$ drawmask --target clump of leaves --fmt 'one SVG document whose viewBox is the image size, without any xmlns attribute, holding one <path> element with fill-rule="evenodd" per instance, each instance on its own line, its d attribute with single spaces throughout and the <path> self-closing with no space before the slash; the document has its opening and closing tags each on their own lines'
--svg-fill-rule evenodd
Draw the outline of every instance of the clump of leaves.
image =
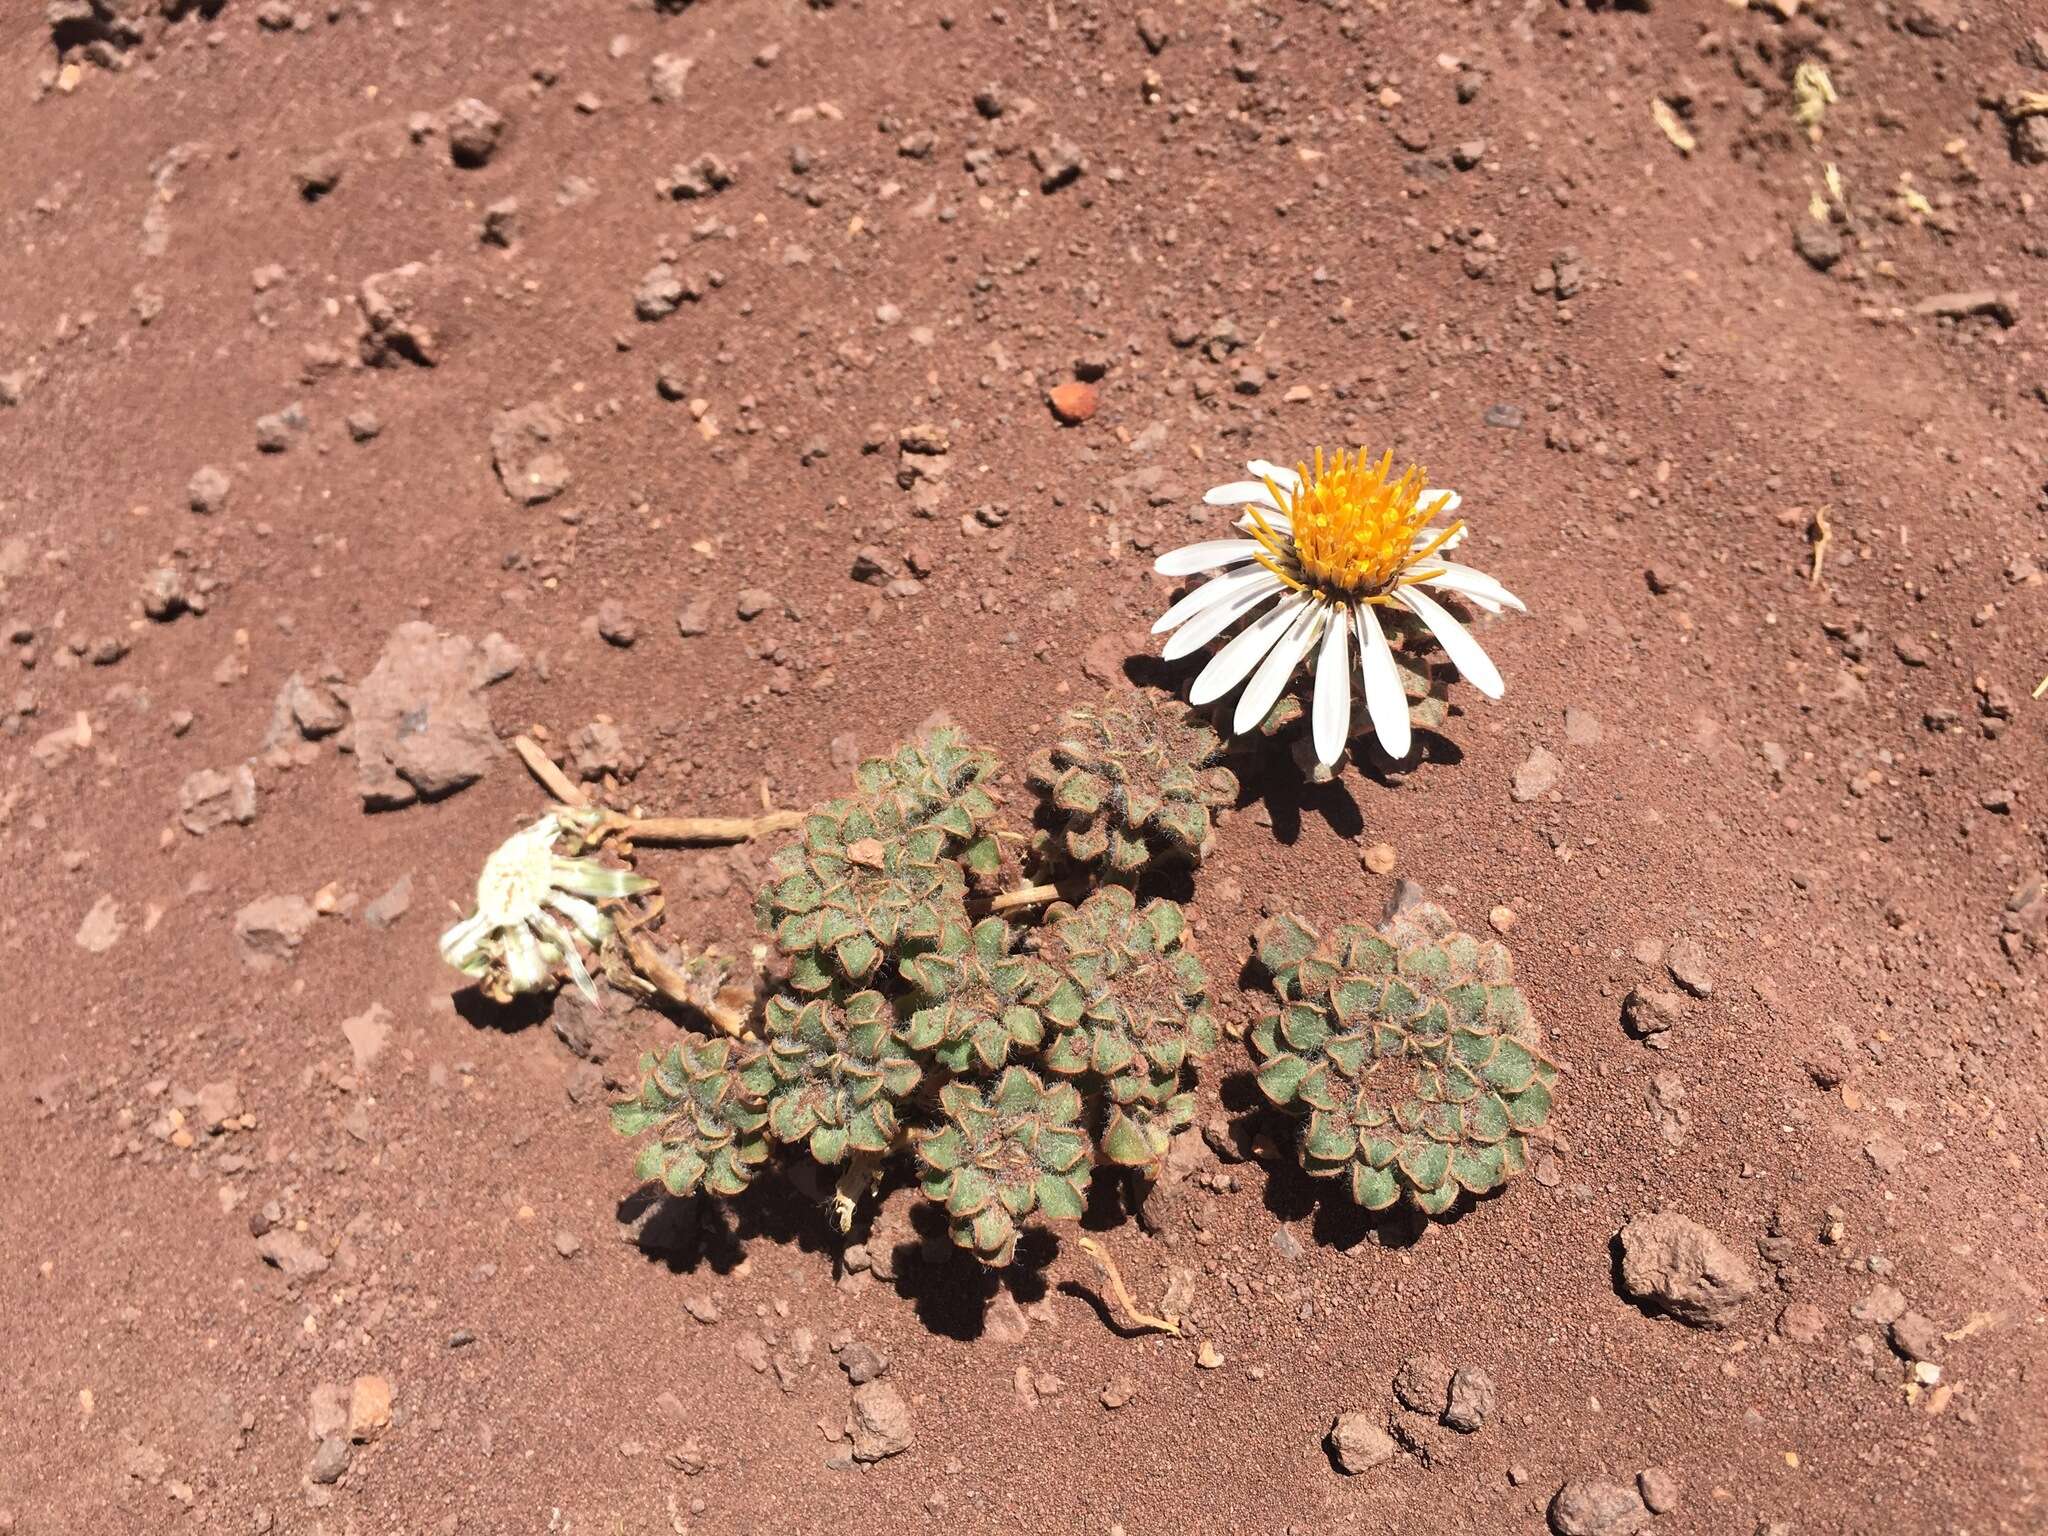
<svg viewBox="0 0 2048 1536">
<path fill-rule="evenodd" d="M 997 843 L 988 828 L 1000 805 L 986 784 L 998 771 L 999 761 L 993 752 L 970 744 L 961 729 L 941 726 L 890 754 L 862 761 L 854 776 L 861 795 L 883 808 L 887 817 L 903 827 L 937 826 L 947 837 L 947 850 L 971 875 L 993 875 L 1001 859 Z"/>
<path fill-rule="evenodd" d="M 1345 1178 L 1354 1201 L 1368 1209 L 1382 1209 L 1405 1197 L 1431 1215 L 1449 1209 L 1461 1191 L 1484 1194 L 1527 1167 L 1529 1141 L 1548 1119 L 1557 1069 L 1540 1051 L 1537 1029 L 1504 946 L 1460 931 L 1441 908 L 1425 903 L 1406 909 L 1377 932 L 1361 924 L 1342 924 L 1325 937 L 1297 916 L 1278 916 L 1259 926 L 1255 942 L 1281 1006 L 1250 1031 L 1260 1090 L 1270 1102 L 1299 1116 L 1298 1155 L 1310 1175 Z"/>
<path fill-rule="evenodd" d="M 1211 809 L 1234 801 L 1238 786 L 1232 771 L 1218 765 L 1224 740 L 1204 719 L 1178 700 L 1148 689 L 1132 689 L 1106 703 L 1080 706 L 1063 715 L 1056 744 L 1035 755 L 1027 765 L 1027 779 L 1045 794 L 1055 825 L 1048 840 L 1055 857 L 1100 871 L 1105 878 L 1129 882 L 1154 864 L 1199 865 L 1212 842 Z"/>
<path fill-rule="evenodd" d="M 957 1080 L 940 1089 L 941 1123 L 915 1135 L 923 1192 L 945 1208 L 953 1241 L 991 1265 L 1006 1265 L 1014 1258 L 1019 1222 L 1034 1212 L 1049 1220 L 1070 1221 L 1081 1217 L 1090 1165 L 1089 1140 L 1080 1123 L 1083 1107 L 1080 1093 L 1069 1083 L 1047 1083 L 1026 1068 L 1010 1066 L 992 1085 L 981 1087 Z"/>
<path fill-rule="evenodd" d="M 1013 953 L 1018 933 L 1000 917 L 991 915 L 968 932 L 953 930 L 936 949 L 908 960 L 903 975 L 914 989 L 908 1003 L 914 1008 L 904 1035 L 908 1045 L 951 1073 L 994 1072 L 1004 1068 L 1013 1052 L 1035 1053 L 1045 1040 L 1044 1009 L 1058 980 L 1050 966 L 1035 956 Z"/>
<path fill-rule="evenodd" d="M 636 1165 L 637 1178 L 658 1178 L 673 1195 L 688 1195 L 701 1189 L 725 1197 L 742 1192 L 769 1155 L 764 1098 L 770 1083 L 761 1047 L 728 1039 L 693 1036 L 670 1047 L 665 1057 L 647 1053 L 641 1060 L 642 1086 L 638 1097 L 612 1105 L 611 1122 L 615 1131 L 631 1137 L 651 1130 L 655 1136 L 641 1150 Z"/>
<path fill-rule="evenodd" d="M 1107 1162 L 1157 1175 L 1173 1133 L 1193 1120 L 1194 1096 L 1182 1089 L 1182 1069 L 1215 1049 L 1218 1028 L 1207 1010 L 1206 976 L 1198 958 L 1185 946 L 1186 917 L 1176 902 L 1158 898 L 1140 908 L 1129 889 L 1112 885 L 1097 889 L 1077 908 L 1060 903 L 1048 911 L 1049 948 L 1060 979 L 1044 1010 L 1057 1029 L 1043 1059 L 1047 1071 L 1083 1081 L 1104 1096 L 1100 1149 Z"/>
<path fill-rule="evenodd" d="M 806 817 L 801 840 L 775 854 L 756 902 L 756 917 L 792 959 L 791 985 L 804 994 L 818 994 L 839 981 L 859 988 L 873 981 L 889 959 L 899 967 L 908 957 L 938 947 L 951 927 L 966 927 L 965 877 L 960 863 L 948 855 L 948 833 L 935 823 L 906 828 L 895 803 L 850 798 L 832 801 Z"/>
<path fill-rule="evenodd" d="M 923 1077 L 923 1070 L 899 1036 L 891 1003 L 881 993 L 867 989 L 844 998 L 772 996 L 767 1004 L 763 1091 L 767 1132 L 778 1144 L 806 1146 L 814 1160 L 829 1167 L 843 1162 L 850 1153 L 886 1154 L 897 1141 L 903 1107 Z"/>
<path fill-rule="evenodd" d="M 989 1264 L 1010 1263 L 1024 1222 L 1077 1220 L 1096 1165 L 1157 1175 L 1173 1133 L 1193 1119 L 1190 1063 L 1214 1050 L 1218 1033 L 1181 907 L 1108 883 L 1079 902 L 1048 905 L 1036 942 L 997 910 L 970 921 L 968 873 L 994 868 L 995 758 L 948 729 L 861 765 L 854 793 L 806 815 L 799 840 L 775 854 L 755 914 L 789 962 L 755 1024 L 731 996 L 730 967 L 715 954 L 696 967 L 625 945 L 624 960 L 666 966 L 669 994 L 734 1007 L 705 1010 L 738 1038 L 694 1039 L 644 1063 L 640 1094 L 613 1108 L 613 1125 L 625 1135 L 652 1134 L 637 1167 L 678 1193 L 737 1194 L 777 1150 L 799 1148 L 836 1174 L 834 1200 L 843 1225 L 888 1156 L 913 1152 L 925 1194 L 943 1206 L 955 1242 Z M 1077 751 L 1052 768 L 1066 795 L 1068 831 L 1100 837 L 1096 871 L 1126 877 L 1165 862 L 1199 859 L 1209 840 L 1209 810 L 1235 792 L 1231 774 L 1214 766 L 1218 737 L 1178 703 L 1134 694 L 1113 718 L 1080 711 L 1067 736 L 1095 741 L 1087 769 Z M 1102 787 L 1083 812 L 1083 778 Z"/>
</svg>

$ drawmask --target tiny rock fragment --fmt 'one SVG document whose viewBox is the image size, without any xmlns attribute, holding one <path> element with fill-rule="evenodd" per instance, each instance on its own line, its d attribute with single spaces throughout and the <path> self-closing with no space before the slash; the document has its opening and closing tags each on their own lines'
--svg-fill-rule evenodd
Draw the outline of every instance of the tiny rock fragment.
<svg viewBox="0 0 2048 1536">
<path fill-rule="evenodd" d="M 516 198 L 508 197 L 494 202 L 486 207 L 480 227 L 479 238 L 485 244 L 508 249 L 515 243 L 518 232 L 519 203 Z"/>
<path fill-rule="evenodd" d="M 688 77 L 695 65 L 694 59 L 669 52 L 654 55 L 649 68 L 649 98 L 657 104 L 670 105 L 680 102 L 684 97 Z"/>
<path fill-rule="evenodd" d="M 1670 1472 L 1660 1467 L 1651 1467 L 1639 1472 L 1636 1479 L 1638 1491 L 1646 1508 L 1653 1514 L 1666 1514 L 1677 1508 L 1680 1494 L 1678 1479 Z"/>
<path fill-rule="evenodd" d="M 887 1372 L 889 1364 L 888 1358 L 872 1344 L 862 1340 L 855 1340 L 839 1353 L 839 1363 L 848 1378 L 850 1384 L 857 1387 L 875 1380 Z"/>
<path fill-rule="evenodd" d="M 1810 1344 L 1818 1342 L 1825 1335 L 1825 1317 L 1820 1308 L 1811 1303 L 1794 1301 L 1783 1308 L 1775 1324 L 1777 1334 L 1791 1343 Z"/>
<path fill-rule="evenodd" d="M 638 640 L 640 631 L 638 623 L 618 599 L 607 599 L 600 606 L 597 617 L 598 632 L 607 643 L 620 648 L 629 648 Z"/>
<path fill-rule="evenodd" d="M 182 573 L 176 567 L 164 566 L 152 571 L 143 584 L 141 598 L 145 615 L 155 622 L 169 622 L 188 610 L 190 599 Z"/>
<path fill-rule="evenodd" d="M 1637 1302 L 1655 1306 L 1690 1327 L 1726 1328 L 1758 1290 L 1757 1278 L 1742 1257 L 1719 1234 L 1668 1209 L 1633 1219 L 1620 1232 L 1622 1287 Z"/>
<path fill-rule="evenodd" d="M 78 946 L 93 954 L 102 954 L 112 948 L 125 931 L 125 925 L 114 898 L 106 893 L 98 897 L 81 922 L 74 937 Z"/>
<path fill-rule="evenodd" d="M 330 1436 L 345 1433 L 348 1422 L 348 1403 L 341 1389 L 335 1382 L 327 1381 L 316 1384 L 309 1397 L 306 1428 L 310 1439 L 317 1443 Z"/>
<path fill-rule="evenodd" d="M 1049 195 L 1077 180 L 1085 171 L 1085 159 L 1079 147 L 1064 136 L 1056 135 L 1046 143 L 1032 147 L 1031 160 L 1040 173 L 1040 191 Z"/>
<path fill-rule="evenodd" d="M 348 1418 L 348 1434 L 351 1441 L 360 1444 L 376 1438 L 392 1421 L 392 1389 L 388 1380 L 381 1375 L 364 1375 L 356 1378 L 352 1386 Z"/>
<path fill-rule="evenodd" d="M 342 179 L 345 169 L 345 161 L 337 151 L 328 150 L 308 157 L 298 162 L 292 167 L 291 176 L 299 195 L 307 202 L 315 202 L 333 190 Z"/>
<path fill-rule="evenodd" d="M 1496 1391 L 1489 1374 L 1476 1367 L 1461 1367 L 1452 1375 L 1449 1386 L 1448 1404 L 1442 1415 L 1443 1422 L 1452 1429 L 1464 1433 L 1475 1433 L 1495 1411 L 1497 1400 Z"/>
<path fill-rule="evenodd" d="M 1560 1486 L 1549 1507 L 1548 1518 L 1556 1536 L 1634 1536 L 1650 1523 L 1650 1512 L 1635 1488 L 1600 1479 L 1573 1479 Z"/>
<path fill-rule="evenodd" d="M 746 588 L 739 592 L 736 602 L 737 616 L 744 621 L 753 621 L 777 604 L 773 594 L 762 588 Z"/>
<path fill-rule="evenodd" d="M 192 512 L 203 515 L 215 515 L 226 507 L 231 485 L 229 477 L 217 467 L 206 465 L 195 471 L 188 484 L 188 503 Z"/>
<path fill-rule="evenodd" d="M 1403 1406 L 1413 1411 L 1435 1416 L 1443 1414 L 1447 1405 L 1454 1369 L 1440 1357 L 1426 1353 L 1408 1357 L 1397 1371 L 1393 1384 L 1396 1397 Z"/>
<path fill-rule="evenodd" d="M 642 278 L 634 293 L 634 309 L 636 317 L 644 322 L 658 321 L 673 313 L 687 300 L 694 301 L 702 296 L 702 286 L 693 278 L 686 278 L 672 262 L 657 262 Z"/>
<path fill-rule="evenodd" d="M 908 1405 L 894 1386 L 885 1381 L 871 1381 L 854 1388 L 849 1426 L 854 1460 L 861 1462 L 876 1462 L 902 1453 L 910 1448 L 915 1434 Z"/>
<path fill-rule="evenodd" d="M 384 368 L 404 363 L 422 367 L 436 367 L 444 356 L 449 316 L 458 312 L 459 299 L 454 297 L 445 270 L 417 261 L 366 276 L 358 289 L 357 300 L 365 325 L 357 347 L 363 363 Z"/>
<path fill-rule="evenodd" d="M 247 904 L 235 914 L 234 931 L 242 961 L 253 972 L 272 972 L 290 961 L 317 920 L 317 913 L 312 903 L 294 894 L 265 897 Z"/>
<path fill-rule="evenodd" d="M 1917 1310 L 1908 1310 L 1892 1321 L 1888 1329 L 1890 1342 L 1897 1353 L 1910 1361 L 1923 1362 L 1936 1360 L 1941 1352 L 1942 1337 L 1939 1325 Z"/>
<path fill-rule="evenodd" d="M 1682 1017 L 1683 1001 L 1677 993 L 1653 987 L 1639 986 L 1630 991 L 1624 1001 L 1622 1012 L 1622 1023 L 1627 1032 L 1635 1038 L 1650 1041 L 1668 1032 Z"/>
<path fill-rule="evenodd" d="M 301 1233 L 288 1226 L 276 1226 L 258 1236 L 256 1243 L 258 1253 L 266 1263 L 279 1270 L 287 1280 L 300 1281 L 318 1277 L 330 1268 L 330 1260 Z"/>
<path fill-rule="evenodd" d="M 1533 801 L 1550 792 L 1556 786 L 1563 767 L 1556 756 L 1546 748 L 1540 746 L 1535 748 L 1514 772 L 1511 787 L 1511 798 L 1518 803 Z"/>
<path fill-rule="evenodd" d="M 1326 1438 L 1326 1443 L 1336 1467 L 1347 1476 L 1361 1474 L 1388 1461 L 1396 1452 L 1396 1443 L 1377 1416 L 1367 1411 L 1348 1411 L 1337 1416 Z"/>
<path fill-rule="evenodd" d="M 1387 875 L 1392 873 L 1397 864 L 1397 853 L 1393 844 L 1385 842 L 1370 844 L 1361 854 L 1361 862 L 1368 871 L 1377 875 Z"/>
<path fill-rule="evenodd" d="M 411 620 L 393 630 L 376 665 L 355 690 L 352 700 L 359 790 L 366 810 L 392 809 L 445 796 L 479 780 L 501 751 L 483 695 L 484 664 L 468 638 L 444 634 L 422 620 Z"/>
<path fill-rule="evenodd" d="M 355 1071 L 359 1076 L 371 1066 L 382 1051 L 390 1035 L 392 1016 L 381 1004 L 372 1003 L 366 1010 L 343 1021 L 340 1027 L 350 1047 Z"/>
<path fill-rule="evenodd" d="M 324 1437 L 312 1457 L 307 1476 L 312 1483 L 323 1486 L 335 1484 L 347 1470 L 350 1460 L 350 1447 L 347 1438 L 339 1433 Z"/>
<path fill-rule="evenodd" d="M 366 904 L 363 914 L 365 923 L 374 930 L 383 931 L 395 926 L 409 910 L 412 894 L 412 875 L 407 873 L 402 875 L 383 893 Z"/>
<path fill-rule="evenodd" d="M 339 732 L 347 723 L 347 715 L 331 690 L 323 683 L 308 683 L 296 673 L 288 679 L 283 692 L 283 700 L 300 734 L 309 740 L 318 740 Z"/>
<path fill-rule="evenodd" d="M 1091 419 L 1098 408 L 1098 391 L 1092 384 L 1076 380 L 1056 385 L 1048 394 L 1048 403 L 1055 418 L 1064 425 L 1076 425 Z"/>
<path fill-rule="evenodd" d="M 1919 301 L 1911 312 L 1917 316 L 1960 319 L 1981 316 L 1991 316 L 2003 329 L 2017 325 L 2019 318 L 2019 302 L 2016 294 L 1999 290 L 1981 289 L 1936 294 Z"/>
<path fill-rule="evenodd" d="M 1105 1408 L 1114 1411 L 1125 1407 L 1136 1397 L 1137 1391 L 1134 1379 L 1128 1375 L 1119 1375 L 1104 1386 L 1100 1394 L 1100 1401 Z"/>
<path fill-rule="evenodd" d="M 462 98 L 447 110 L 443 125 L 447 133 L 451 159 L 460 167 L 474 169 L 486 165 L 496 152 L 507 128 L 506 119 L 492 107 L 477 98 Z"/>
<path fill-rule="evenodd" d="M 1794 232 L 1793 243 L 1796 252 L 1816 271 L 1825 272 L 1834 267 L 1844 256 L 1843 240 L 1830 226 L 1809 220 L 1799 224 Z"/>
<path fill-rule="evenodd" d="M 247 825 L 254 820 L 257 810 L 257 788 L 252 769 L 245 763 L 238 765 L 230 774 L 211 769 L 196 770 L 182 782 L 179 793 L 179 817 L 181 825 L 192 835 L 201 836 L 231 821 L 239 825 Z"/>
<path fill-rule="evenodd" d="M 1680 937 L 1670 946 L 1666 958 L 1666 966 L 1672 978 L 1686 991 L 1699 998 L 1711 997 L 1714 987 L 1712 973 L 1704 947 L 1698 941 L 1688 937 Z"/>
</svg>

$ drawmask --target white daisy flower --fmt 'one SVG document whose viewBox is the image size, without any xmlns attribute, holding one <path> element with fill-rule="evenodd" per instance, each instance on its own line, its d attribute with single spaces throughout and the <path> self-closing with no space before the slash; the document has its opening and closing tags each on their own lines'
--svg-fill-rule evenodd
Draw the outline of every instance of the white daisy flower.
<svg viewBox="0 0 2048 1536">
<path fill-rule="evenodd" d="M 564 829 L 557 815 L 550 815 L 504 841 L 486 860 L 477 885 L 477 912 L 444 932 L 439 943 L 444 960 L 480 982 L 485 994 L 501 1004 L 517 994 L 538 991 L 557 983 L 556 966 L 565 967 L 579 990 L 594 1002 L 598 996 L 578 947 L 578 938 L 595 948 L 614 932 L 612 920 L 589 898 L 618 899 L 653 889 L 653 880 L 588 859 L 563 858 L 554 851 Z"/>
<path fill-rule="evenodd" d="M 1398 761 L 1412 750 L 1409 706 L 1377 609 L 1397 605 L 1425 625 L 1461 674 L 1489 699 L 1502 696 L 1502 675 L 1474 638 L 1430 592 L 1447 592 L 1490 614 L 1525 605 L 1494 578 L 1441 556 L 1464 538 L 1463 522 L 1433 529 L 1436 518 L 1456 513 L 1458 493 L 1428 485 L 1419 467 L 1392 478 L 1392 453 L 1371 464 L 1363 452 L 1327 459 L 1318 448 L 1313 470 L 1254 460 L 1247 466 L 1253 478 L 1215 487 L 1203 498 L 1211 505 L 1244 507 L 1238 526 L 1250 536 L 1198 542 L 1158 557 L 1154 569 L 1174 577 L 1219 572 L 1171 606 L 1152 627 L 1155 635 L 1173 631 L 1162 652 L 1168 661 L 1194 654 L 1242 619 L 1250 621 L 1211 657 L 1191 686 L 1190 703 L 1205 706 L 1243 684 L 1231 728 L 1236 735 L 1256 728 L 1280 698 L 1297 668 L 1314 652 L 1312 738 L 1318 761 L 1335 763 L 1350 733 L 1354 678 L 1360 682 L 1370 723 L 1382 747 Z"/>
</svg>

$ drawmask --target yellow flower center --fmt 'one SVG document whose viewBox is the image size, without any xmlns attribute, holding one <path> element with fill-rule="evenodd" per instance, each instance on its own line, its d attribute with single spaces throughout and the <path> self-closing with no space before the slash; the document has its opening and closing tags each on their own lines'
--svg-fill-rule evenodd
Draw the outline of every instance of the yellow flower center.
<svg viewBox="0 0 2048 1536">
<path fill-rule="evenodd" d="M 1353 455 L 1340 451 L 1328 460 L 1318 447 L 1313 470 L 1300 464 L 1300 488 L 1291 492 L 1269 478 L 1265 486 L 1291 521 L 1291 534 L 1274 529 L 1255 507 L 1247 508 L 1255 538 L 1265 549 L 1259 561 L 1290 586 L 1322 598 L 1383 603 L 1400 587 L 1443 574 L 1442 564 L 1430 566 L 1431 557 L 1464 526 L 1455 522 L 1424 543 L 1417 539 L 1449 501 L 1446 492 L 1425 496 L 1427 477 L 1421 466 L 1411 466 L 1395 479 L 1391 451 L 1373 464 L 1362 449 Z"/>
</svg>

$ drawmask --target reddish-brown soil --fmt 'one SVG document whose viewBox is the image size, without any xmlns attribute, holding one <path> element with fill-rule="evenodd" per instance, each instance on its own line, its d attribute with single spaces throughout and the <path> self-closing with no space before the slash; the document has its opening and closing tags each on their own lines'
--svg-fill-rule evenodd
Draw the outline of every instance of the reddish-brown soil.
<svg viewBox="0 0 2048 1536">
<path fill-rule="evenodd" d="M 254 4 L 144 23 L 110 69 L 24 0 L 1 27 L 0 527 L 9 682 L 1 747 L 0 1531 L 1536 1531 L 1563 1481 L 1668 1469 L 1680 1492 L 1655 1532 L 2023 1532 L 2044 1530 L 2044 1128 L 2041 760 L 2048 423 L 2048 168 L 2023 163 L 1991 99 L 2048 82 L 2021 0 L 1607 6 L 1159 2 L 1157 55 L 1121 5 L 957 0 Z M 445 801 L 365 815 L 345 751 L 263 752 L 274 696 L 291 672 L 360 681 L 402 620 L 512 640 L 527 664 L 487 696 L 501 735 L 616 721 L 645 763 L 617 799 L 706 814 L 810 803 L 938 709 L 1019 763 L 1059 713 L 1152 649 L 1153 553 L 1220 526 L 1198 497 L 1245 459 L 1362 441 L 1420 459 L 1465 496 L 1475 555 L 1533 609 L 1484 631 L 1509 693 L 1461 704 L 1426 764 L 1309 789 L 1284 759 L 1255 767 L 1195 888 L 1196 941 L 1234 1023 L 1259 1007 L 1238 977 L 1263 912 L 1375 918 L 1406 875 L 1476 928 L 1506 906 L 1520 973 L 1567 1075 L 1540 1175 L 1422 1232 L 1374 1225 L 1279 1161 L 1195 1159 L 1154 1233 L 1120 1220 L 1097 1232 L 1145 1301 L 1191 1279 L 1186 1340 L 1120 1334 L 1070 1237 L 1000 1282 L 962 1262 L 852 1270 L 821 1210 L 778 1178 L 725 1213 L 646 1209 L 602 1103 L 676 1024 L 635 1012 L 594 1072 L 536 1011 L 477 1009 L 434 949 L 486 850 L 545 802 L 512 756 Z M 1629 1217 L 1664 1206 L 1717 1230 L 1762 1280 L 1729 1330 L 1693 1330 L 1618 1295 L 1612 1239 Z M 1345 1478 L 1321 1445 L 1339 1411 L 1392 1415 L 1396 1366 L 1424 1350 L 1491 1375 L 1500 1406 L 1474 1436 L 1410 1423 L 1423 1450 Z M 764 849 L 650 855 L 675 934 L 742 944 Z M 915 1421 L 912 1448 L 868 1469 L 846 1465 L 838 1334 L 876 1344 Z M 363 279 L 426 262 L 436 364 L 358 365 Z M 496 413 L 536 400 L 563 412 L 564 495 L 517 506 L 491 467 Z M 392 1386 L 394 1419 L 331 1483 L 312 1483 L 314 1389 L 370 1374 Z M 1653 1051 L 1623 1031 L 1621 1001 L 1683 938 L 1701 947 L 1713 981 Z M 333 897 L 288 967 L 243 965 L 233 915 L 258 897 Z M 258 814 L 195 838 L 177 824 L 185 777 L 255 759 Z M 474 95 L 510 124 L 481 169 L 407 125 Z M 204 614 L 151 622 L 137 593 L 159 566 L 213 579 Z M 897 433 L 929 421 L 951 435 L 944 478 L 900 489 Z M 665 253 L 703 292 L 663 320 L 636 320 L 634 290 Z M 1791 78 L 1820 59 L 1840 94 L 1814 144 L 1793 124 Z M 1245 1060 L 1233 1044 L 1202 1070 L 1204 1121 L 1242 1117 Z M 1932 1322 L 1940 1381 L 1920 1383 L 1884 1324 L 1901 1303 Z M 1062 426 L 1045 399 L 1090 354 L 1106 367 L 1092 419 Z M 328 1267 L 297 1281 L 262 1260 L 253 1232 L 277 1220 Z M 739 172 L 710 197 L 672 201 L 656 184 L 706 152 Z M 1927 296 L 1981 288 L 2013 296 L 2004 316 L 1920 314 Z M 1832 162 L 1848 199 L 1826 232 L 1793 247 Z M 258 452 L 255 422 L 299 400 L 307 422 L 281 454 Z M 360 1069 L 341 1024 L 384 1007 L 390 1038 Z M 1537 747 L 1561 764 L 1553 789 L 1518 802 L 1510 782 Z M 1682 157 L 1652 119 L 1653 96 L 1679 103 L 1698 152 Z M 694 59 L 678 102 L 649 99 L 660 54 Z M 409 874 L 410 912 L 379 930 L 362 907 Z M 479 241 L 485 208 L 518 200 L 509 249 Z M 232 481 L 219 512 L 187 508 L 202 465 Z M 608 599 L 640 621 L 630 649 L 596 632 Z M 326 154 L 341 179 L 308 202 L 293 172 Z M 1070 185 L 1040 191 L 1058 140 L 1086 162 Z M 851 574 L 870 545 L 902 579 L 889 590 Z M 226 1083 L 235 1113 L 214 1132 L 198 1091 Z"/>
</svg>

